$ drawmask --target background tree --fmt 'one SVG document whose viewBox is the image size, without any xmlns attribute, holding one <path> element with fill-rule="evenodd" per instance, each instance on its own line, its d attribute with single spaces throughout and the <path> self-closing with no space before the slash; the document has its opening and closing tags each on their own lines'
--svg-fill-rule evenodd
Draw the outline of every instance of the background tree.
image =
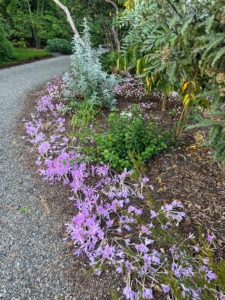
<svg viewBox="0 0 225 300">
<path fill-rule="evenodd" d="M 60 9 L 54 4 L 52 0 L 23 0 L 19 1 L 13 0 L 2 0 L 0 3 L 0 11 L 5 21 L 8 25 L 10 29 L 11 35 L 11 39 L 15 45 L 22 46 L 26 46 L 26 45 L 38 47 L 39 48 L 46 43 L 47 40 L 55 37 L 62 38 L 71 39 L 72 35 L 72 31 L 67 23 L 64 15 Z"/>
</svg>

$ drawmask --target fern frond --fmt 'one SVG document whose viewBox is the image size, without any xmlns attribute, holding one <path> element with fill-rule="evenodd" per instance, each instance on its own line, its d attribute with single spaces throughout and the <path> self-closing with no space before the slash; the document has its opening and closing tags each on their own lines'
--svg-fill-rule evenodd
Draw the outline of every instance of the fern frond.
<svg viewBox="0 0 225 300">
<path fill-rule="evenodd" d="M 192 16 L 188 19 L 187 19 L 181 29 L 181 35 L 184 36 L 186 29 L 187 31 L 188 26 L 192 21 L 193 20 L 193 16 Z"/>
<path fill-rule="evenodd" d="M 212 67 L 215 66 L 216 62 L 224 55 L 225 55 L 225 47 L 224 47 L 220 49 L 217 53 L 213 60 L 211 65 Z"/>
<path fill-rule="evenodd" d="M 213 40 L 213 42 L 209 44 L 207 48 L 203 54 L 201 59 L 199 63 L 199 65 L 202 65 L 203 64 L 206 57 L 209 51 L 217 46 L 224 40 L 224 36 L 221 37 L 221 34 L 217 39 Z"/>
<path fill-rule="evenodd" d="M 208 35 L 210 31 L 213 23 L 214 21 L 214 15 L 213 15 L 209 18 L 207 18 L 206 23 L 206 32 Z"/>
</svg>

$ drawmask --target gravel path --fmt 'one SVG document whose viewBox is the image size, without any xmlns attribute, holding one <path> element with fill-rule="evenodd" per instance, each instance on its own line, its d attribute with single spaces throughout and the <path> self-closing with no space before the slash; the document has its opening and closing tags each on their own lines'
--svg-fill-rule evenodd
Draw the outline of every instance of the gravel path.
<svg viewBox="0 0 225 300">
<path fill-rule="evenodd" d="M 26 169 L 22 163 L 24 148 L 20 141 L 21 137 L 15 135 L 14 129 L 20 114 L 25 108 L 25 98 L 28 93 L 53 77 L 69 70 L 69 57 L 65 56 L 57 57 L 28 64 L 0 70 L 0 299 L 20 300 L 33 299 L 43 300 L 52 299 L 85 299 L 82 293 L 75 290 L 71 279 L 63 275 L 68 268 L 69 262 L 66 258 L 62 244 L 62 239 L 55 231 L 60 225 L 55 213 L 46 211 L 46 206 L 42 197 L 45 185 L 39 184 L 28 167 Z M 26 213 L 19 210 L 24 207 L 28 207 Z"/>
</svg>

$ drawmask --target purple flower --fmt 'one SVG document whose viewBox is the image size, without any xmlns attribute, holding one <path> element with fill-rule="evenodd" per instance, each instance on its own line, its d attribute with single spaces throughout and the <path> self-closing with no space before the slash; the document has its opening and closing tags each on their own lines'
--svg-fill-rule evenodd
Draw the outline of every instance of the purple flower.
<svg viewBox="0 0 225 300">
<path fill-rule="evenodd" d="M 134 266 L 131 264 L 133 263 L 131 263 L 127 260 L 126 259 L 125 265 L 128 272 L 131 272 L 129 271 L 134 270 Z"/>
<path fill-rule="evenodd" d="M 214 236 L 209 235 L 207 236 L 207 240 L 210 244 L 214 238 Z"/>
<path fill-rule="evenodd" d="M 149 181 L 149 178 L 145 177 L 142 179 L 143 184 L 144 183 L 145 183 Z"/>
<path fill-rule="evenodd" d="M 154 190 L 154 186 L 153 185 L 149 185 L 150 189 L 153 190 Z"/>
<path fill-rule="evenodd" d="M 138 244 L 140 245 L 135 245 L 135 247 L 138 251 L 143 252 L 145 253 L 149 251 L 148 247 L 147 247 L 143 244 Z"/>
<path fill-rule="evenodd" d="M 155 218 L 157 215 L 157 213 L 155 211 L 151 210 L 150 209 L 151 218 Z"/>
<path fill-rule="evenodd" d="M 116 270 L 116 272 L 121 273 L 123 272 L 122 267 L 117 267 Z"/>
<path fill-rule="evenodd" d="M 104 251 L 102 257 L 105 258 L 109 258 L 109 257 L 112 253 L 113 247 L 111 247 L 107 244 L 104 249 Z"/>
<path fill-rule="evenodd" d="M 136 292 L 132 291 L 130 287 L 126 286 L 123 290 L 123 294 L 125 295 L 127 299 L 135 299 L 135 296 L 138 294 Z"/>
<path fill-rule="evenodd" d="M 170 291 L 170 287 L 168 285 L 162 284 L 161 285 L 161 286 L 163 290 L 164 293 L 166 293 Z"/>
<path fill-rule="evenodd" d="M 106 221 L 106 223 L 107 227 L 111 227 L 113 225 L 114 221 L 113 220 L 110 220 Z"/>
<path fill-rule="evenodd" d="M 153 299 L 153 293 L 151 288 L 144 288 L 142 292 L 142 296 L 145 298 L 149 299 Z"/>
<path fill-rule="evenodd" d="M 49 142 L 44 142 L 40 144 L 38 148 L 39 153 L 41 154 L 45 153 L 50 149 L 50 145 Z"/>
<path fill-rule="evenodd" d="M 130 205 L 128 208 L 128 212 L 130 213 L 134 211 L 135 209 L 135 207 Z"/>
<path fill-rule="evenodd" d="M 142 225 L 141 226 L 141 230 L 143 233 L 150 234 L 150 232 L 146 226 Z"/>
<path fill-rule="evenodd" d="M 217 277 L 215 273 L 211 270 L 209 270 L 206 275 L 210 280 L 215 280 Z"/>
</svg>

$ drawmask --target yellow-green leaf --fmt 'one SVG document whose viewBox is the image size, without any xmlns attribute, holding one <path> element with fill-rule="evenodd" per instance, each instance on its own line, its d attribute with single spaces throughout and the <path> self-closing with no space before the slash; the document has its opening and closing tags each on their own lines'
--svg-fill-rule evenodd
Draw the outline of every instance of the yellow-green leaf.
<svg viewBox="0 0 225 300">
<path fill-rule="evenodd" d="M 185 106 L 189 106 L 188 105 L 190 101 L 190 97 L 189 94 L 186 94 L 184 97 L 183 101 L 183 105 Z"/>
<path fill-rule="evenodd" d="M 183 93 L 185 91 L 189 83 L 190 82 L 186 82 L 186 84 L 185 82 L 181 89 Z"/>
</svg>

